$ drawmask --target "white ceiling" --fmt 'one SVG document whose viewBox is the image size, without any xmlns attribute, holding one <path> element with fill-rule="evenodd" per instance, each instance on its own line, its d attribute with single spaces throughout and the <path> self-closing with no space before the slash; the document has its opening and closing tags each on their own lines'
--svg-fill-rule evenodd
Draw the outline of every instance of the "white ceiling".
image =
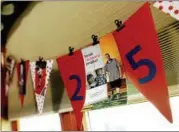
<svg viewBox="0 0 179 132">
<path fill-rule="evenodd" d="M 15 55 L 18 60 L 21 56 L 26 59 L 35 60 L 39 56 L 44 56 L 44 58 L 49 58 L 61 55 L 67 53 L 68 46 L 73 46 L 77 49 L 83 47 L 91 42 L 91 35 L 96 34 L 100 37 L 110 32 L 115 29 L 114 19 L 119 19 L 124 21 L 141 6 L 145 2 L 137 2 L 103 1 L 69 1 L 65 2 L 65 1 L 52 2 L 39 2 L 33 6 L 32 10 L 22 16 L 22 20 L 20 24 L 16 24 L 16 29 L 11 36 L 7 44 L 8 50 L 11 54 Z M 161 29 L 171 23 L 174 19 L 151 6 L 152 11 L 156 25 L 157 30 Z"/>
</svg>

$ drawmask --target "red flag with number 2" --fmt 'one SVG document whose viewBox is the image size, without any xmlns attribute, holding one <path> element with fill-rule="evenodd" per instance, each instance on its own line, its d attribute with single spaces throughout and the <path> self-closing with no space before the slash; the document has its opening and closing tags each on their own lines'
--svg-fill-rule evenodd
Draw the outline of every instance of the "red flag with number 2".
<svg viewBox="0 0 179 132">
<path fill-rule="evenodd" d="M 149 101 L 153 103 L 160 112 L 165 116 L 168 121 L 173 122 L 172 117 L 169 99 L 167 84 L 165 76 L 164 67 L 160 51 L 160 48 L 154 23 L 150 9 L 149 3 L 146 3 L 135 13 L 125 22 L 125 27 L 121 31 L 117 32 L 118 31 L 112 32 L 118 46 L 121 56 L 126 72 L 127 77 L 132 81 L 135 86 Z"/>
<path fill-rule="evenodd" d="M 60 74 L 64 83 L 64 85 L 66 89 L 72 105 L 76 118 L 78 128 L 80 131 L 81 127 L 83 114 L 81 111 L 83 108 L 84 103 L 85 99 L 86 85 L 86 79 L 85 66 L 81 50 L 77 50 L 79 51 L 74 52 L 73 55 L 66 55 L 57 59 L 58 69 L 59 67 Z"/>
</svg>

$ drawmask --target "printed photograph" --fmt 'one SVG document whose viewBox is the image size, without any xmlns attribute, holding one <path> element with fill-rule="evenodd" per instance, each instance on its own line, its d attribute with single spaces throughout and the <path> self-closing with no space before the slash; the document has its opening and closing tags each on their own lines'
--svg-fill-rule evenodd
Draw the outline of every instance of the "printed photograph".
<svg viewBox="0 0 179 132">
<path fill-rule="evenodd" d="M 88 89 L 90 89 L 103 85 L 107 83 L 106 74 L 105 76 L 104 68 L 99 68 L 95 70 L 95 71 L 88 74 L 87 75 Z"/>
<path fill-rule="evenodd" d="M 106 100 L 96 103 L 91 106 L 91 109 L 97 109 L 110 107 L 119 105 L 123 105 L 127 104 L 127 89 L 126 78 L 124 73 L 124 69 L 120 57 L 117 46 L 113 37 L 112 34 L 109 34 L 100 39 L 100 43 L 101 51 L 102 49 L 103 58 L 105 65 L 103 69 L 104 70 L 98 69 L 96 70 L 95 74 L 96 76 L 93 76 L 93 79 L 90 80 L 93 80 L 95 83 L 95 85 L 103 83 L 106 81 L 107 83 L 108 97 Z M 90 77 L 92 78 L 92 76 L 89 76 L 90 79 Z"/>
</svg>

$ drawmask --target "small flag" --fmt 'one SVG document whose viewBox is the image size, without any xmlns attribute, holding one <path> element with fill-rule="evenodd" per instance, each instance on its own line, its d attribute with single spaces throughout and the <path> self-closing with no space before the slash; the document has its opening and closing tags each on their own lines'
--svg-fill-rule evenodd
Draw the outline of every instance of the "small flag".
<svg viewBox="0 0 179 132">
<path fill-rule="evenodd" d="M 5 61 L 5 57 L 6 49 L 1 47 L 1 118 L 3 118 L 7 119 L 8 115 L 8 102 L 7 104 L 8 100 L 8 97 L 6 95 L 6 90 L 5 92 L 6 88 L 6 72 Z"/>
<path fill-rule="evenodd" d="M 24 101 L 24 97 L 26 94 L 26 84 L 29 68 L 29 61 L 24 61 L 22 60 L 21 62 L 17 64 L 17 71 L 18 79 L 19 93 L 20 98 L 21 102 L 21 107 L 23 107 Z"/>
<path fill-rule="evenodd" d="M 77 126 L 80 131 L 81 127 L 83 114 L 81 111 L 83 108 L 83 106 L 85 101 L 85 97 L 86 85 L 85 67 L 83 57 L 81 50 L 79 50 L 75 52 L 71 56 L 67 55 L 57 58 L 57 62 L 60 73 L 61 76 L 63 81 L 72 105 L 76 117 L 77 125 Z"/>
<path fill-rule="evenodd" d="M 169 0 L 171 1 L 158 1 L 153 4 L 153 6 L 164 12 L 168 14 L 172 17 L 179 21 L 179 1 L 175 1 Z"/>
<path fill-rule="evenodd" d="M 6 82 L 5 80 L 6 84 L 6 87 L 5 85 L 6 89 L 6 97 L 8 95 L 9 87 L 9 86 L 12 81 L 13 73 L 14 73 L 15 65 L 16 62 L 14 57 L 12 56 L 8 56 L 5 63 L 6 71 Z"/>
<path fill-rule="evenodd" d="M 40 60 L 35 62 L 30 62 L 30 66 L 32 78 L 34 87 L 35 97 L 36 97 L 37 107 L 40 114 L 44 113 L 43 112 L 44 102 L 47 89 L 47 87 L 50 75 L 52 68 L 53 60 L 44 60 L 46 61 L 41 60 L 40 62 Z"/>
<path fill-rule="evenodd" d="M 166 79 L 164 69 L 164 65 L 163 63 L 158 40 L 156 31 L 154 23 L 150 9 L 149 3 L 146 3 L 135 13 L 125 22 L 125 27 L 121 31 L 117 32 L 117 31 L 113 32 L 114 37 L 118 46 L 127 76 L 133 83 L 138 90 L 151 102 L 155 105 L 158 110 L 165 116 L 168 121 L 173 122 L 172 117 L 170 105 L 169 101 L 169 97 Z"/>
</svg>

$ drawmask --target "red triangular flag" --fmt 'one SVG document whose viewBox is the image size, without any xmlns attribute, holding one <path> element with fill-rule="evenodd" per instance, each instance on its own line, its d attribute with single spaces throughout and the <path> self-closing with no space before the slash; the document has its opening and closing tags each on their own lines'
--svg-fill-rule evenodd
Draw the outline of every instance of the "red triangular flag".
<svg viewBox="0 0 179 132">
<path fill-rule="evenodd" d="M 18 79 L 19 93 L 21 103 L 21 107 L 23 107 L 24 101 L 24 97 L 26 94 L 26 84 L 29 68 L 29 61 L 22 61 L 22 62 L 17 64 L 17 71 Z"/>
<path fill-rule="evenodd" d="M 81 111 L 83 107 L 85 99 L 86 85 L 85 67 L 83 57 L 81 51 L 82 50 L 79 50 L 75 52 L 71 56 L 67 55 L 63 56 L 64 57 L 57 58 L 57 62 L 60 73 L 69 97 L 75 114 L 77 122 L 78 129 L 80 130 L 82 122 L 82 119 L 83 113 L 81 113 Z"/>
<path fill-rule="evenodd" d="M 24 95 L 20 95 L 20 97 L 21 107 L 23 107 L 24 103 Z"/>
<path fill-rule="evenodd" d="M 1 118 L 7 119 L 8 115 L 8 102 L 7 104 L 8 100 L 8 97 L 6 95 L 6 71 L 7 73 L 5 65 L 5 60 L 6 48 L 3 48 L 2 46 L 1 51 Z"/>
<path fill-rule="evenodd" d="M 133 82 L 136 87 L 148 100 L 152 102 L 165 117 L 171 122 L 173 121 L 170 107 L 168 91 L 167 84 L 164 71 L 164 67 L 161 54 L 158 40 L 152 16 L 150 9 L 149 3 L 146 3 L 135 13 L 125 22 L 125 27 L 121 31 L 117 32 L 117 31 L 113 32 L 114 37 L 118 46 L 121 56 L 126 72 L 127 77 Z"/>
</svg>

